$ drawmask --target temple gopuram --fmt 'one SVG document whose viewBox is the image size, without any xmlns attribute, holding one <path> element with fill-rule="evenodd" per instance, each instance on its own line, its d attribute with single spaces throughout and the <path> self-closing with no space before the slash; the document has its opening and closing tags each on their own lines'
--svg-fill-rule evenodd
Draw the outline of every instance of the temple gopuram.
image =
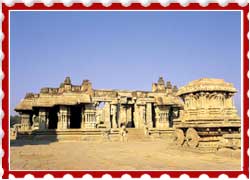
<svg viewBox="0 0 250 180">
<path fill-rule="evenodd" d="M 18 128 L 18 135 L 32 136 L 41 134 L 45 135 L 55 131 L 57 136 L 63 132 L 85 135 L 95 132 L 96 136 L 100 132 L 108 132 L 111 134 L 117 132 L 123 127 L 129 128 L 128 135 L 133 129 L 142 130 L 142 134 L 146 136 L 157 134 L 159 137 L 168 134 L 168 138 L 172 139 L 177 146 L 187 146 L 191 148 L 208 149 L 217 149 L 220 147 L 227 147 L 235 149 L 241 148 L 241 137 L 240 132 L 241 126 L 241 122 L 233 102 L 233 95 L 237 92 L 231 83 L 228 83 L 221 79 L 203 78 L 192 82 L 178 90 L 176 86 L 172 86 L 170 81 L 165 82 L 162 76 L 159 78 L 157 83 L 152 83 L 152 91 L 105 90 L 97 89 L 93 89 L 92 84 L 89 80 L 83 80 L 82 85 L 72 85 L 70 77 L 66 77 L 58 88 L 42 88 L 38 94 L 32 93 L 27 93 L 24 99 L 17 105 L 15 109 L 21 116 L 21 123 Z"/>
</svg>

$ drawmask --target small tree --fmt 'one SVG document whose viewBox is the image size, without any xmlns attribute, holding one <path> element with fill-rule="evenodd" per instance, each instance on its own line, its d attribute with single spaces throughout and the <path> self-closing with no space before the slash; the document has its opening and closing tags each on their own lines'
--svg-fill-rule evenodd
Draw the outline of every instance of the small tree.
<svg viewBox="0 0 250 180">
<path fill-rule="evenodd" d="M 10 127 L 13 127 L 15 123 L 16 124 L 20 124 L 21 123 L 21 119 L 20 116 L 17 115 L 13 116 L 11 114 L 10 119 Z"/>
</svg>

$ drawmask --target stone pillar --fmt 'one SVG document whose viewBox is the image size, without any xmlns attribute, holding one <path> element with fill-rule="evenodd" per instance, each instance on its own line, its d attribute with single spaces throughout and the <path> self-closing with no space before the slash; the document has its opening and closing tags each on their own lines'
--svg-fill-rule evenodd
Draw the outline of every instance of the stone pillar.
<svg viewBox="0 0 250 180">
<path fill-rule="evenodd" d="M 85 112 L 84 114 L 85 110 L 85 108 L 83 105 L 81 113 L 81 119 L 82 117 L 81 122 L 81 127 L 82 129 L 85 128 Z"/>
<path fill-rule="evenodd" d="M 161 123 L 161 121 L 160 108 L 157 106 L 155 106 L 155 119 L 156 123 L 155 121 L 156 127 L 157 128 L 159 128 Z"/>
<path fill-rule="evenodd" d="M 151 103 L 147 103 L 146 106 L 146 122 L 149 128 L 153 127 L 152 116 L 152 104 Z"/>
<path fill-rule="evenodd" d="M 210 93 L 208 92 L 204 93 L 205 94 L 204 97 L 205 95 L 204 102 L 204 107 L 206 110 L 209 109 L 210 104 L 209 103 L 210 99 L 209 101 L 209 97 Z M 184 109 L 185 109 L 185 108 L 184 107 Z"/>
<path fill-rule="evenodd" d="M 111 108 L 112 122 L 112 128 L 117 128 L 118 127 L 117 120 L 117 105 L 113 104 L 112 106 L 111 104 Z"/>
<path fill-rule="evenodd" d="M 147 124 L 146 115 L 146 106 L 144 105 L 140 107 L 141 111 L 140 109 L 141 115 L 141 124 L 144 128 Z"/>
<path fill-rule="evenodd" d="M 70 128 L 70 107 L 64 106 L 60 106 L 59 112 L 58 115 L 58 129 L 66 129 Z"/>
<path fill-rule="evenodd" d="M 48 129 L 48 123 L 49 125 L 48 120 L 49 122 L 48 115 L 48 111 L 44 108 L 39 108 L 39 129 L 41 130 Z"/>
<path fill-rule="evenodd" d="M 110 103 L 111 102 L 106 102 L 104 108 L 104 124 L 105 124 L 107 128 L 111 128 L 111 119 L 110 118 L 111 114 L 109 113 L 111 113 L 110 108 L 111 110 Z"/>
<path fill-rule="evenodd" d="M 62 126 L 62 116 L 60 110 L 59 111 L 57 114 L 58 119 L 57 126 L 58 131 L 59 130 L 63 129 Z"/>
<path fill-rule="evenodd" d="M 233 93 L 229 93 L 224 95 L 225 97 L 224 108 L 224 112 L 225 116 L 232 118 L 233 117 L 237 118 L 238 115 L 237 110 L 234 105 L 233 97 Z"/>
<path fill-rule="evenodd" d="M 140 119 L 141 121 L 140 114 L 140 106 L 138 104 L 134 104 L 134 120 L 135 128 L 139 128 L 140 126 Z"/>
<path fill-rule="evenodd" d="M 82 128 L 96 128 L 96 123 L 97 125 L 96 118 L 96 110 L 94 105 L 92 104 L 86 104 L 84 109 L 83 107 L 82 118 L 83 118 L 82 123 Z"/>
<path fill-rule="evenodd" d="M 26 112 L 22 112 L 20 113 L 21 119 L 21 130 L 26 131 L 26 130 L 30 130 L 31 129 L 30 120 L 31 116 L 30 118 L 30 113 Z"/>
<path fill-rule="evenodd" d="M 200 108 L 205 109 L 206 107 L 206 97 L 204 92 L 202 92 L 199 94 L 199 98 L 198 98 L 200 102 Z"/>
<path fill-rule="evenodd" d="M 121 127 L 121 123 L 122 124 L 126 125 L 127 115 L 126 107 L 124 105 L 120 105 L 119 118 L 119 127 Z"/>
<path fill-rule="evenodd" d="M 225 99 L 225 107 L 228 108 L 234 108 L 233 95 L 232 93 L 229 93 Z"/>
<path fill-rule="evenodd" d="M 121 104 L 117 104 L 117 127 L 120 128 L 121 118 Z"/>
<path fill-rule="evenodd" d="M 135 104 L 135 108 L 134 119 L 135 127 L 138 128 L 144 128 L 147 123 L 146 120 L 146 109 L 144 104 Z"/>
<path fill-rule="evenodd" d="M 156 128 L 163 128 L 161 129 L 167 128 L 169 127 L 170 117 L 169 118 L 170 112 L 170 107 L 168 106 L 160 106 L 162 107 L 156 106 L 155 109 L 155 116 L 156 124 Z"/>
<path fill-rule="evenodd" d="M 66 119 L 67 122 L 67 129 L 71 128 L 70 127 L 70 115 L 71 117 L 70 107 L 67 107 L 67 114 L 66 112 L 67 116 L 66 115 L 67 121 Z"/>
<path fill-rule="evenodd" d="M 199 109 L 198 111 L 199 115 L 199 116 L 204 117 L 206 117 L 207 113 L 206 113 L 208 108 L 206 104 L 206 94 L 204 92 L 200 92 L 197 96 L 198 96 L 197 100 L 198 102 L 197 101 Z"/>
<path fill-rule="evenodd" d="M 169 107 L 166 112 L 165 114 L 164 112 L 164 120 L 166 121 L 165 128 L 169 128 L 170 126 L 171 117 L 169 117 L 170 111 Z"/>
<path fill-rule="evenodd" d="M 169 120 L 170 122 L 169 115 L 169 109 L 168 109 L 162 113 L 161 114 L 162 118 L 161 116 L 162 119 L 161 120 L 162 122 L 161 125 L 162 123 L 161 128 L 169 128 Z"/>
<path fill-rule="evenodd" d="M 132 107 L 131 106 L 127 106 L 126 111 L 126 123 L 128 126 L 129 127 L 133 126 L 132 125 Z"/>
</svg>

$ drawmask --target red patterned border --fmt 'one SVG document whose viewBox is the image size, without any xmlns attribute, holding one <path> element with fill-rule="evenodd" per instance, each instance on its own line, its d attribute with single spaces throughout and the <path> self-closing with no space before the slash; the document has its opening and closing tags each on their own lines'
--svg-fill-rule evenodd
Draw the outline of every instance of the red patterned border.
<svg viewBox="0 0 250 180">
<path fill-rule="evenodd" d="M 153 3 L 147 7 L 142 6 L 140 3 L 133 3 L 127 7 L 122 6 L 120 3 L 112 3 L 112 5 L 108 7 L 103 6 L 101 3 L 94 3 L 89 8 L 80 3 L 74 3 L 71 7 L 66 7 L 61 3 L 54 3 L 52 6 L 48 7 L 41 3 L 36 3 L 32 6 L 28 7 L 21 3 L 17 3 L 13 6 L 9 7 L 3 4 L 3 11 L 4 17 L 3 24 L 3 32 L 4 36 L 3 43 L 3 48 L 4 58 L 2 62 L 2 68 L 4 75 L 3 82 L 2 80 L 4 96 L 2 103 L 4 114 L 2 125 L 4 132 L 4 136 L 2 140 L 2 145 L 4 152 L 2 160 L 2 166 L 4 170 L 3 178 L 8 179 L 10 173 L 16 177 L 23 177 L 28 174 L 32 174 L 35 177 L 43 177 L 47 174 L 50 174 L 57 178 L 63 177 L 64 175 L 69 174 L 76 178 L 80 178 L 86 174 L 90 174 L 94 177 L 98 178 L 103 176 L 105 174 L 109 174 L 114 178 L 120 177 L 125 174 L 128 174 L 135 178 L 140 178 L 143 174 L 147 174 L 154 178 L 159 177 L 164 174 L 168 174 L 170 177 L 177 178 L 183 174 L 187 174 L 191 177 L 198 177 L 203 174 L 207 174 L 210 178 L 215 178 L 222 174 L 226 174 L 230 177 L 235 178 L 242 174 L 246 175 L 249 179 L 249 158 L 247 152 L 249 145 L 249 138 L 247 134 L 249 127 L 249 119 L 247 113 L 249 106 L 249 99 L 247 95 L 247 92 L 249 88 L 249 80 L 246 73 L 249 71 L 249 63 L 247 55 L 249 48 L 249 41 L 247 37 L 247 34 L 249 30 L 249 21 L 247 17 L 249 10 L 249 3 L 246 7 L 241 7 L 236 3 L 229 3 L 226 7 L 222 7 L 217 3 L 211 3 L 205 7 L 200 6 L 198 3 L 190 3 L 187 7 L 183 7 L 178 3 L 172 3 L 166 7 L 161 6 L 159 3 Z M 179 10 L 241 10 L 243 13 L 243 75 L 243 116 L 244 120 L 243 135 L 244 140 L 243 151 L 243 171 L 14 171 L 9 169 L 9 164 L 8 160 L 9 156 L 9 135 L 8 131 L 9 123 L 9 55 L 9 10 L 108 10 Z"/>
</svg>

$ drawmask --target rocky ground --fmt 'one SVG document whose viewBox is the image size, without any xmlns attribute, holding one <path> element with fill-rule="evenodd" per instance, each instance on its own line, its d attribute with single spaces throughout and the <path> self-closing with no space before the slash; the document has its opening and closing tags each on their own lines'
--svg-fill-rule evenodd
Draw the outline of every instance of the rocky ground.
<svg viewBox="0 0 250 180">
<path fill-rule="evenodd" d="M 133 141 L 125 143 L 119 142 L 90 142 L 86 141 L 78 142 L 35 142 L 31 143 L 18 141 L 11 142 L 10 155 L 10 167 L 14 170 L 240 170 L 241 166 L 239 153 L 236 155 L 230 151 L 226 150 L 223 150 L 215 154 L 213 153 L 200 153 L 187 151 L 181 148 L 168 144 L 162 140 L 157 141 L 147 142 L 139 142 Z"/>
</svg>

